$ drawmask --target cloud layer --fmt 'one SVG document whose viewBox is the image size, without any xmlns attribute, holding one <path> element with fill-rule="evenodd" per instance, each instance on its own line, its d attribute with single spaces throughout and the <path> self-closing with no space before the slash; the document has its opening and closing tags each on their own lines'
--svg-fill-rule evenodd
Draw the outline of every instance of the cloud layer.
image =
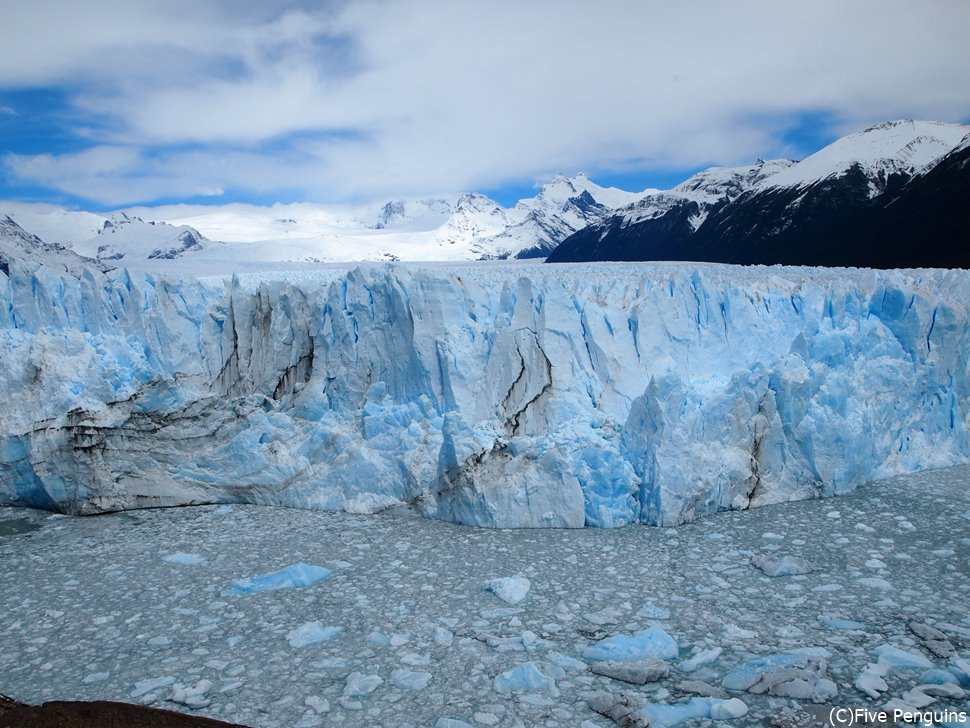
<svg viewBox="0 0 970 728">
<path fill-rule="evenodd" d="M 820 0 L 780 3 L 769 0 L 666 2 L 469 1 L 379 0 L 327 3 L 172 2 L 17 3 L 5 10 L 6 40 L 0 48 L 0 90 L 57 88 L 68 94 L 64 133 L 77 136 L 77 150 L 55 155 L 19 153 L 15 140 L 6 144 L 5 168 L 15 179 L 109 206 L 220 193 L 320 200 L 356 199 L 488 188 L 584 169 L 594 175 L 626 170 L 675 169 L 810 151 L 791 147 L 789 131 L 807 117 L 827 120 L 838 134 L 871 122 L 906 117 L 958 120 L 970 117 L 970 51 L 960 33 L 970 25 L 970 5 L 962 0 Z"/>
</svg>

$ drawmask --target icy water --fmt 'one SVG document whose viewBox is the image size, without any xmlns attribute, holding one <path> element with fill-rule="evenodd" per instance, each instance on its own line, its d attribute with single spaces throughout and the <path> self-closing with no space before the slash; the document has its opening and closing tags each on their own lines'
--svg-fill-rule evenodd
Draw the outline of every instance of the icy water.
<svg viewBox="0 0 970 728">
<path fill-rule="evenodd" d="M 680 703 L 711 686 L 717 691 L 728 672 L 754 657 L 822 647 L 824 674 L 838 689 L 826 706 L 880 706 L 926 680 L 927 668 L 895 668 L 885 677 L 889 690 L 875 700 L 853 687 L 881 645 L 892 644 L 942 669 L 953 665 L 954 657 L 936 657 L 910 625 L 914 620 L 942 632 L 961 658 L 970 659 L 970 466 L 887 480 L 847 496 L 723 514 L 676 529 L 633 527 L 615 530 L 479 530 L 406 516 L 362 516 L 247 506 L 213 506 L 135 512 L 79 519 L 17 509 L 0 510 L 0 692 L 31 703 L 55 699 L 104 699 L 140 701 L 256 726 L 429 726 L 446 717 L 475 726 L 614 726 L 586 705 L 596 691 L 624 693 L 637 702 Z M 640 687 L 587 670 L 582 652 L 606 636 L 636 632 L 661 626 L 680 646 L 669 677 Z M 236 594 L 231 583 L 299 563 L 326 567 L 331 576 L 304 588 Z M 760 725 L 810 703 L 795 698 L 731 692 L 749 706 L 747 715 L 717 725 Z M 525 576 L 531 587 L 520 604 L 508 604 L 482 586 L 488 579 Z M 765 556 L 784 556 L 815 569 L 809 574 L 769 577 L 751 562 Z M 542 677 L 529 680 L 495 678 L 528 661 Z M 926 710 L 970 710 L 965 698 L 941 698 Z"/>
</svg>

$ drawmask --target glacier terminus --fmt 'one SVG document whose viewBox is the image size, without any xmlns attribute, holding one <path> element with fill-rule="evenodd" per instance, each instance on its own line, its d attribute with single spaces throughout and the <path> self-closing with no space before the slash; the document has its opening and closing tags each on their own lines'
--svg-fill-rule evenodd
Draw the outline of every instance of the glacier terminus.
<svg viewBox="0 0 970 728">
<path fill-rule="evenodd" d="M 488 527 L 612 527 L 635 523 L 674 526 L 714 512 L 842 493 L 862 483 L 898 474 L 968 462 L 969 272 L 956 270 L 881 271 L 684 264 L 381 264 L 196 279 L 120 270 L 63 270 L 13 259 L 0 280 L 0 390 L 0 503 L 83 513 L 157 506 L 239 502 L 365 513 L 405 507 L 432 518 Z"/>
</svg>

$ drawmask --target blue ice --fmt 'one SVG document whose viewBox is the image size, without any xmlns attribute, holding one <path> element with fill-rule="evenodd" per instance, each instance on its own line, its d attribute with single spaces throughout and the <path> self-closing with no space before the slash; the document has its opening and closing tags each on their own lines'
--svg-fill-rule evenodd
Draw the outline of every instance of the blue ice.
<svg viewBox="0 0 970 728">
<path fill-rule="evenodd" d="M 297 588 L 309 586 L 327 578 L 331 575 L 331 570 L 322 567 L 300 563 L 273 572 L 253 577 L 233 581 L 230 588 L 235 594 L 246 594 L 264 591 Z"/>
<path fill-rule="evenodd" d="M 555 697 L 560 694 L 554 679 L 544 674 L 535 663 L 530 661 L 521 664 L 502 673 L 494 678 L 493 685 L 495 691 L 504 695 L 510 695 L 514 693 L 545 692 Z"/>
<path fill-rule="evenodd" d="M 332 640 L 340 634 L 342 628 L 334 626 L 325 626 L 319 621 L 315 621 L 306 623 L 286 634 L 286 638 L 291 647 L 298 648 L 305 647 Z"/>
<path fill-rule="evenodd" d="M 923 668 L 928 669 L 933 668 L 933 664 L 923 655 L 907 651 L 897 647 L 888 644 L 884 644 L 871 651 L 879 658 L 879 662 L 892 667 L 913 668 Z"/>
<path fill-rule="evenodd" d="M 602 640 L 584 650 L 582 654 L 585 659 L 593 661 L 635 661 L 651 658 L 668 660 L 677 658 L 680 651 L 675 640 L 661 628 L 653 627 L 631 635 L 616 635 Z"/>
<path fill-rule="evenodd" d="M 728 690 L 738 690 L 743 691 L 757 683 L 768 670 L 801 665 L 810 657 L 827 657 L 829 653 L 825 650 L 820 648 L 807 648 L 791 653 L 770 655 L 757 658 L 747 661 L 729 672 L 722 680 L 721 686 Z"/>
<path fill-rule="evenodd" d="M 649 718 L 649 725 L 661 728 L 669 728 L 686 720 L 698 718 L 706 718 L 718 720 L 740 717 L 747 713 L 747 706 L 741 701 L 737 699 L 726 700 L 703 697 L 691 698 L 687 703 L 671 704 L 647 703 L 636 712 Z"/>
</svg>

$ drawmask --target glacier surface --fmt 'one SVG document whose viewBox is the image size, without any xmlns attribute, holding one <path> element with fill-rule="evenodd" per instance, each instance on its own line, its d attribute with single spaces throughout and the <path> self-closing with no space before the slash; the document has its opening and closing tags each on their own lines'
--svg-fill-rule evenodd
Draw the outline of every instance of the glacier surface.
<svg viewBox="0 0 970 728">
<path fill-rule="evenodd" d="M 829 270 L 674 264 L 368 266 L 214 279 L 187 279 L 119 271 L 70 274 L 14 260 L 0 280 L 0 395 L 0 503 L 85 512 L 192 503 L 241 502 L 367 513 L 398 507 L 465 524 L 498 527 L 611 527 L 637 522 L 670 526 L 713 512 L 844 492 L 859 484 L 901 473 L 967 462 L 970 273 L 963 271 Z"/>
</svg>

